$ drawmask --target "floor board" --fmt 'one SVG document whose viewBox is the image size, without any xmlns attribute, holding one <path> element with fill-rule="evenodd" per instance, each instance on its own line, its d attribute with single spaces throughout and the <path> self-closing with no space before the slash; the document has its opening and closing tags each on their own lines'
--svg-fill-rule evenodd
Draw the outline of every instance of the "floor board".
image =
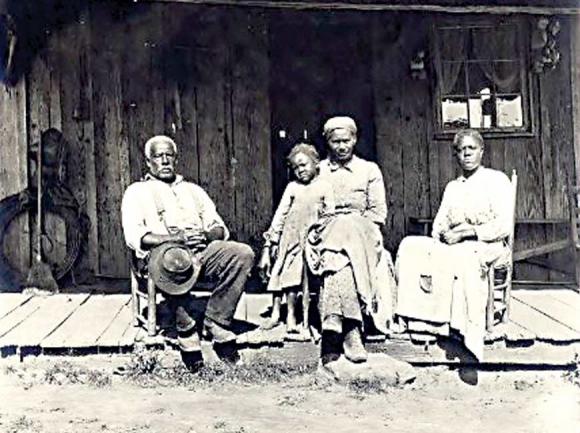
<svg viewBox="0 0 580 433">
<path fill-rule="evenodd" d="M 536 310 L 520 301 L 516 298 L 512 298 L 510 320 L 522 327 L 534 333 L 539 340 L 546 341 L 560 342 L 575 341 L 580 341 L 580 333 L 576 332 L 569 328 L 555 321 L 545 314 Z"/>
<path fill-rule="evenodd" d="M 39 346 L 40 342 L 54 331 L 84 302 L 89 298 L 90 294 L 79 294 L 73 295 L 53 296 L 42 300 L 40 308 L 34 314 L 30 316 L 17 327 L 0 338 L 0 347 L 12 346 L 27 347 L 34 347 Z"/>
<path fill-rule="evenodd" d="M 14 294 L 10 293 L 11 294 L 4 294 L 0 295 L 0 319 L 8 314 L 13 311 L 21 305 L 28 301 L 31 297 L 27 295 L 18 294 Z"/>
<path fill-rule="evenodd" d="M 577 332 L 580 332 L 580 310 L 562 300 L 563 296 L 557 291 L 552 290 L 546 293 L 541 291 L 533 291 L 519 292 L 513 297 L 550 317 L 554 320 L 564 325 Z"/>
<path fill-rule="evenodd" d="M 29 317 L 41 308 L 43 298 L 36 297 L 21 305 L 1 319 L 0 320 L 0 337 L 2 337 L 21 324 Z"/>
<path fill-rule="evenodd" d="M 41 344 L 42 348 L 71 348 L 94 347 L 99 338 L 109 326 L 121 308 L 130 301 L 130 295 L 92 295 L 87 302 L 80 306 L 68 320 L 51 335 L 44 340 Z"/>
</svg>

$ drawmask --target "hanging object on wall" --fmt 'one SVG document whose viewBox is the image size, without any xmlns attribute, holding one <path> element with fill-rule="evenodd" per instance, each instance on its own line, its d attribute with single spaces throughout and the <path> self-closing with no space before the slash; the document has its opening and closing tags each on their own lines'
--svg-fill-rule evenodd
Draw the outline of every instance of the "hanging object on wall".
<svg viewBox="0 0 580 433">
<path fill-rule="evenodd" d="M 11 228 L 23 215 L 27 215 L 30 221 L 36 221 L 37 243 L 30 249 L 36 254 L 42 256 L 51 267 L 52 274 L 58 282 L 69 274 L 74 281 L 74 275 L 70 274 L 86 250 L 90 220 L 81 207 L 79 201 L 66 183 L 65 169 L 67 153 L 67 143 L 61 132 L 53 127 L 42 132 L 40 142 L 31 144 L 29 154 L 31 162 L 31 174 L 29 187 L 0 201 L 0 291 L 19 291 L 25 280 L 22 270 L 11 256 L 8 244 L 12 238 L 8 235 Z M 62 239 L 61 225 L 42 224 L 37 217 L 42 214 L 42 220 L 47 221 L 46 215 L 53 221 L 61 221 L 65 228 L 66 240 Z M 37 186 L 42 185 L 41 195 Z M 62 249 L 56 251 L 59 244 Z M 38 203 L 39 197 L 42 203 Z"/>
<path fill-rule="evenodd" d="M 2 53 L 2 58 L 0 64 L 0 79 L 4 82 L 10 82 L 13 78 L 14 59 L 17 43 L 16 25 L 14 20 L 11 15 L 7 13 L 0 14 L 0 49 Z"/>
<path fill-rule="evenodd" d="M 420 80 L 424 80 L 427 78 L 426 65 L 426 52 L 423 50 L 419 50 L 414 56 L 411 61 L 410 66 L 411 75 L 413 79 Z"/>
<path fill-rule="evenodd" d="M 541 17 L 537 22 L 532 35 L 531 47 L 532 51 L 532 70 L 536 73 L 541 73 L 556 67 L 560 60 L 560 55 L 557 38 L 561 28 L 560 22 L 553 18 Z"/>
</svg>

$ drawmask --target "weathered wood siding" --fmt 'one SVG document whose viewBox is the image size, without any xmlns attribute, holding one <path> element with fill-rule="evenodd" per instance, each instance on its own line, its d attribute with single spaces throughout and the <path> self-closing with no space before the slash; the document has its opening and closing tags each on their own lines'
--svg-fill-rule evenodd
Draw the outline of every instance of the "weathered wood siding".
<svg viewBox="0 0 580 433">
<path fill-rule="evenodd" d="M 394 250 L 407 231 L 408 217 L 432 217 L 436 214 L 445 185 L 459 173 L 452 155 L 451 141 L 434 137 L 433 94 L 433 71 L 428 80 L 420 81 L 412 79 L 409 70 L 410 61 L 418 50 L 429 48 L 429 24 L 438 17 L 434 15 L 411 13 L 378 13 L 373 15 L 375 115 L 378 157 L 386 178 L 390 212 L 387 244 Z M 562 30 L 558 38 L 562 54 L 561 62 L 556 69 L 532 78 L 533 102 L 536 130 L 533 137 L 487 138 L 484 164 L 503 171 L 509 175 L 514 168 L 519 176 L 517 218 L 560 218 L 568 216 L 566 176 L 573 174 L 572 95 L 570 84 L 572 59 L 567 48 L 572 44 L 570 18 L 561 17 Z M 518 227 L 517 241 L 521 246 L 540 243 L 546 239 L 546 230 L 542 228 Z"/>
<path fill-rule="evenodd" d="M 185 177 L 201 184 L 213 198 L 235 238 L 257 246 L 260 235 L 267 227 L 272 209 L 271 180 L 268 35 L 266 17 L 260 11 L 158 4 L 133 6 L 123 9 L 94 2 L 77 22 L 51 35 L 47 46 L 36 59 L 25 80 L 15 89 L 3 90 L 0 111 L 5 139 L 15 144 L 2 147 L 1 198 L 26 188 L 26 146 L 38 140 L 41 132 L 49 127 L 60 128 L 68 141 L 67 182 L 91 220 L 88 253 L 80 268 L 81 273 L 124 278 L 128 276 L 127 254 L 121 230 L 120 205 L 124 188 L 144 175 L 143 143 L 153 134 L 173 135 L 180 145 L 180 171 Z M 52 232 L 57 234 L 57 245 L 66 245 L 67 234 L 62 221 L 56 220 Z M 10 239 L 9 248 L 20 250 L 29 244 L 28 231 L 23 229 L 21 239 Z M 26 249 L 22 254 L 27 259 L 29 253 Z"/>
<path fill-rule="evenodd" d="M 418 50 L 430 48 L 429 24 L 439 16 L 420 12 L 336 12 L 267 12 L 259 9 L 198 6 L 179 4 L 136 4 L 122 9 L 109 7 L 107 2 L 94 2 L 76 23 L 53 33 L 47 46 L 36 59 L 25 80 L 13 89 L 3 89 L 0 101 L 3 139 L 17 146 L 1 146 L 0 199 L 27 186 L 26 146 L 38 140 L 41 131 L 51 126 L 61 129 L 69 143 L 67 165 L 68 183 L 91 221 L 87 255 L 77 270 L 81 273 L 126 278 L 129 267 L 120 224 L 120 204 L 124 189 L 145 174 L 142 145 L 153 134 L 168 133 L 181 144 L 179 167 L 182 174 L 204 187 L 213 198 L 236 239 L 257 245 L 273 214 L 284 170 L 277 130 L 288 127 L 299 138 L 301 127 L 319 135 L 323 117 L 352 106 L 344 101 L 355 101 L 356 114 L 363 117 L 364 155 L 376 158 L 383 171 L 388 196 L 389 216 L 386 233 L 387 246 L 394 252 L 408 229 L 408 217 L 434 217 L 446 183 L 458 175 L 449 140 L 434 137 L 433 94 L 433 71 L 423 82 L 410 78 L 409 63 Z M 518 218 L 567 217 L 565 173 L 573 173 L 574 162 L 571 69 L 578 75 L 577 57 L 573 58 L 572 18 L 561 17 L 562 31 L 558 38 L 563 58 L 555 70 L 532 78 L 535 134 L 529 137 L 487 139 L 485 163 L 509 174 L 515 168 L 519 173 Z M 555 235 L 544 229 L 521 227 L 516 240 L 522 245 L 537 244 Z M 27 222 L 22 220 L 21 239 L 11 239 L 9 247 L 19 261 L 29 255 Z M 288 82 L 287 87 L 276 85 L 288 68 L 312 83 L 301 87 Z M 299 52 L 280 55 L 278 45 L 285 44 L 284 29 L 295 25 L 297 30 L 288 37 Z M 66 242 L 67 232 L 54 221 L 59 240 Z M 291 119 L 296 125 L 283 124 L 295 112 L 306 118 Z M 334 32 L 347 43 L 333 46 Z"/>
</svg>

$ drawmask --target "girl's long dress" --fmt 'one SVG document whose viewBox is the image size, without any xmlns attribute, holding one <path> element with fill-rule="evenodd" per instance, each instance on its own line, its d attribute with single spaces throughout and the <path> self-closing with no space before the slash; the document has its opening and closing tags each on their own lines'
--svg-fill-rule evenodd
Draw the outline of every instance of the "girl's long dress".
<svg viewBox="0 0 580 433">
<path fill-rule="evenodd" d="M 271 277 L 268 286 L 268 291 L 280 291 L 284 289 L 300 285 L 303 277 L 304 263 L 304 247 L 308 230 L 320 217 L 333 211 L 334 205 L 331 186 L 324 180 L 317 178 L 309 184 L 303 184 L 293 181 L 288 184 L 275 214 L 270 228 L 264 236 L 273 243 L 278 243 L 278 254 L 272 269 Z"/>
</svg>

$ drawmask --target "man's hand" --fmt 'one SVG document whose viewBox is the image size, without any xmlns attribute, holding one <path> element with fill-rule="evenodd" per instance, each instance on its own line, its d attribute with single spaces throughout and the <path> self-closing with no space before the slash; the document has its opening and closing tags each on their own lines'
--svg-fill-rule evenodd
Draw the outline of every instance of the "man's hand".
<svg viewBox="0 0 580 433">
<path fill-rule="evenodd" d="M 258 271 L 261 278 L 263 282 L 267 282 L 270 277 L 271 273 L 271 252 L 269 247 L 264 247 L 262 251 L 261 257 L 258 266 Z"/>
<path fill-rule="evenodd" d="M 205 233 L 198 231 L 188 230 L 183 231 L 184 241 L 183 243 L 190 248 L 205 248 L 207 245 L 207 238 Z"/>
<path fill-rule="evenodd" d="M 183 231 L 179 230 L 171 234 L 160 234 L 146 233 L 141 240 L 141 244 L 144 249 L 151 249 L 163 243 L 168 242 L 173 242 L 181 244 L 186 244 L 186 237 Z"/>
</svg>

